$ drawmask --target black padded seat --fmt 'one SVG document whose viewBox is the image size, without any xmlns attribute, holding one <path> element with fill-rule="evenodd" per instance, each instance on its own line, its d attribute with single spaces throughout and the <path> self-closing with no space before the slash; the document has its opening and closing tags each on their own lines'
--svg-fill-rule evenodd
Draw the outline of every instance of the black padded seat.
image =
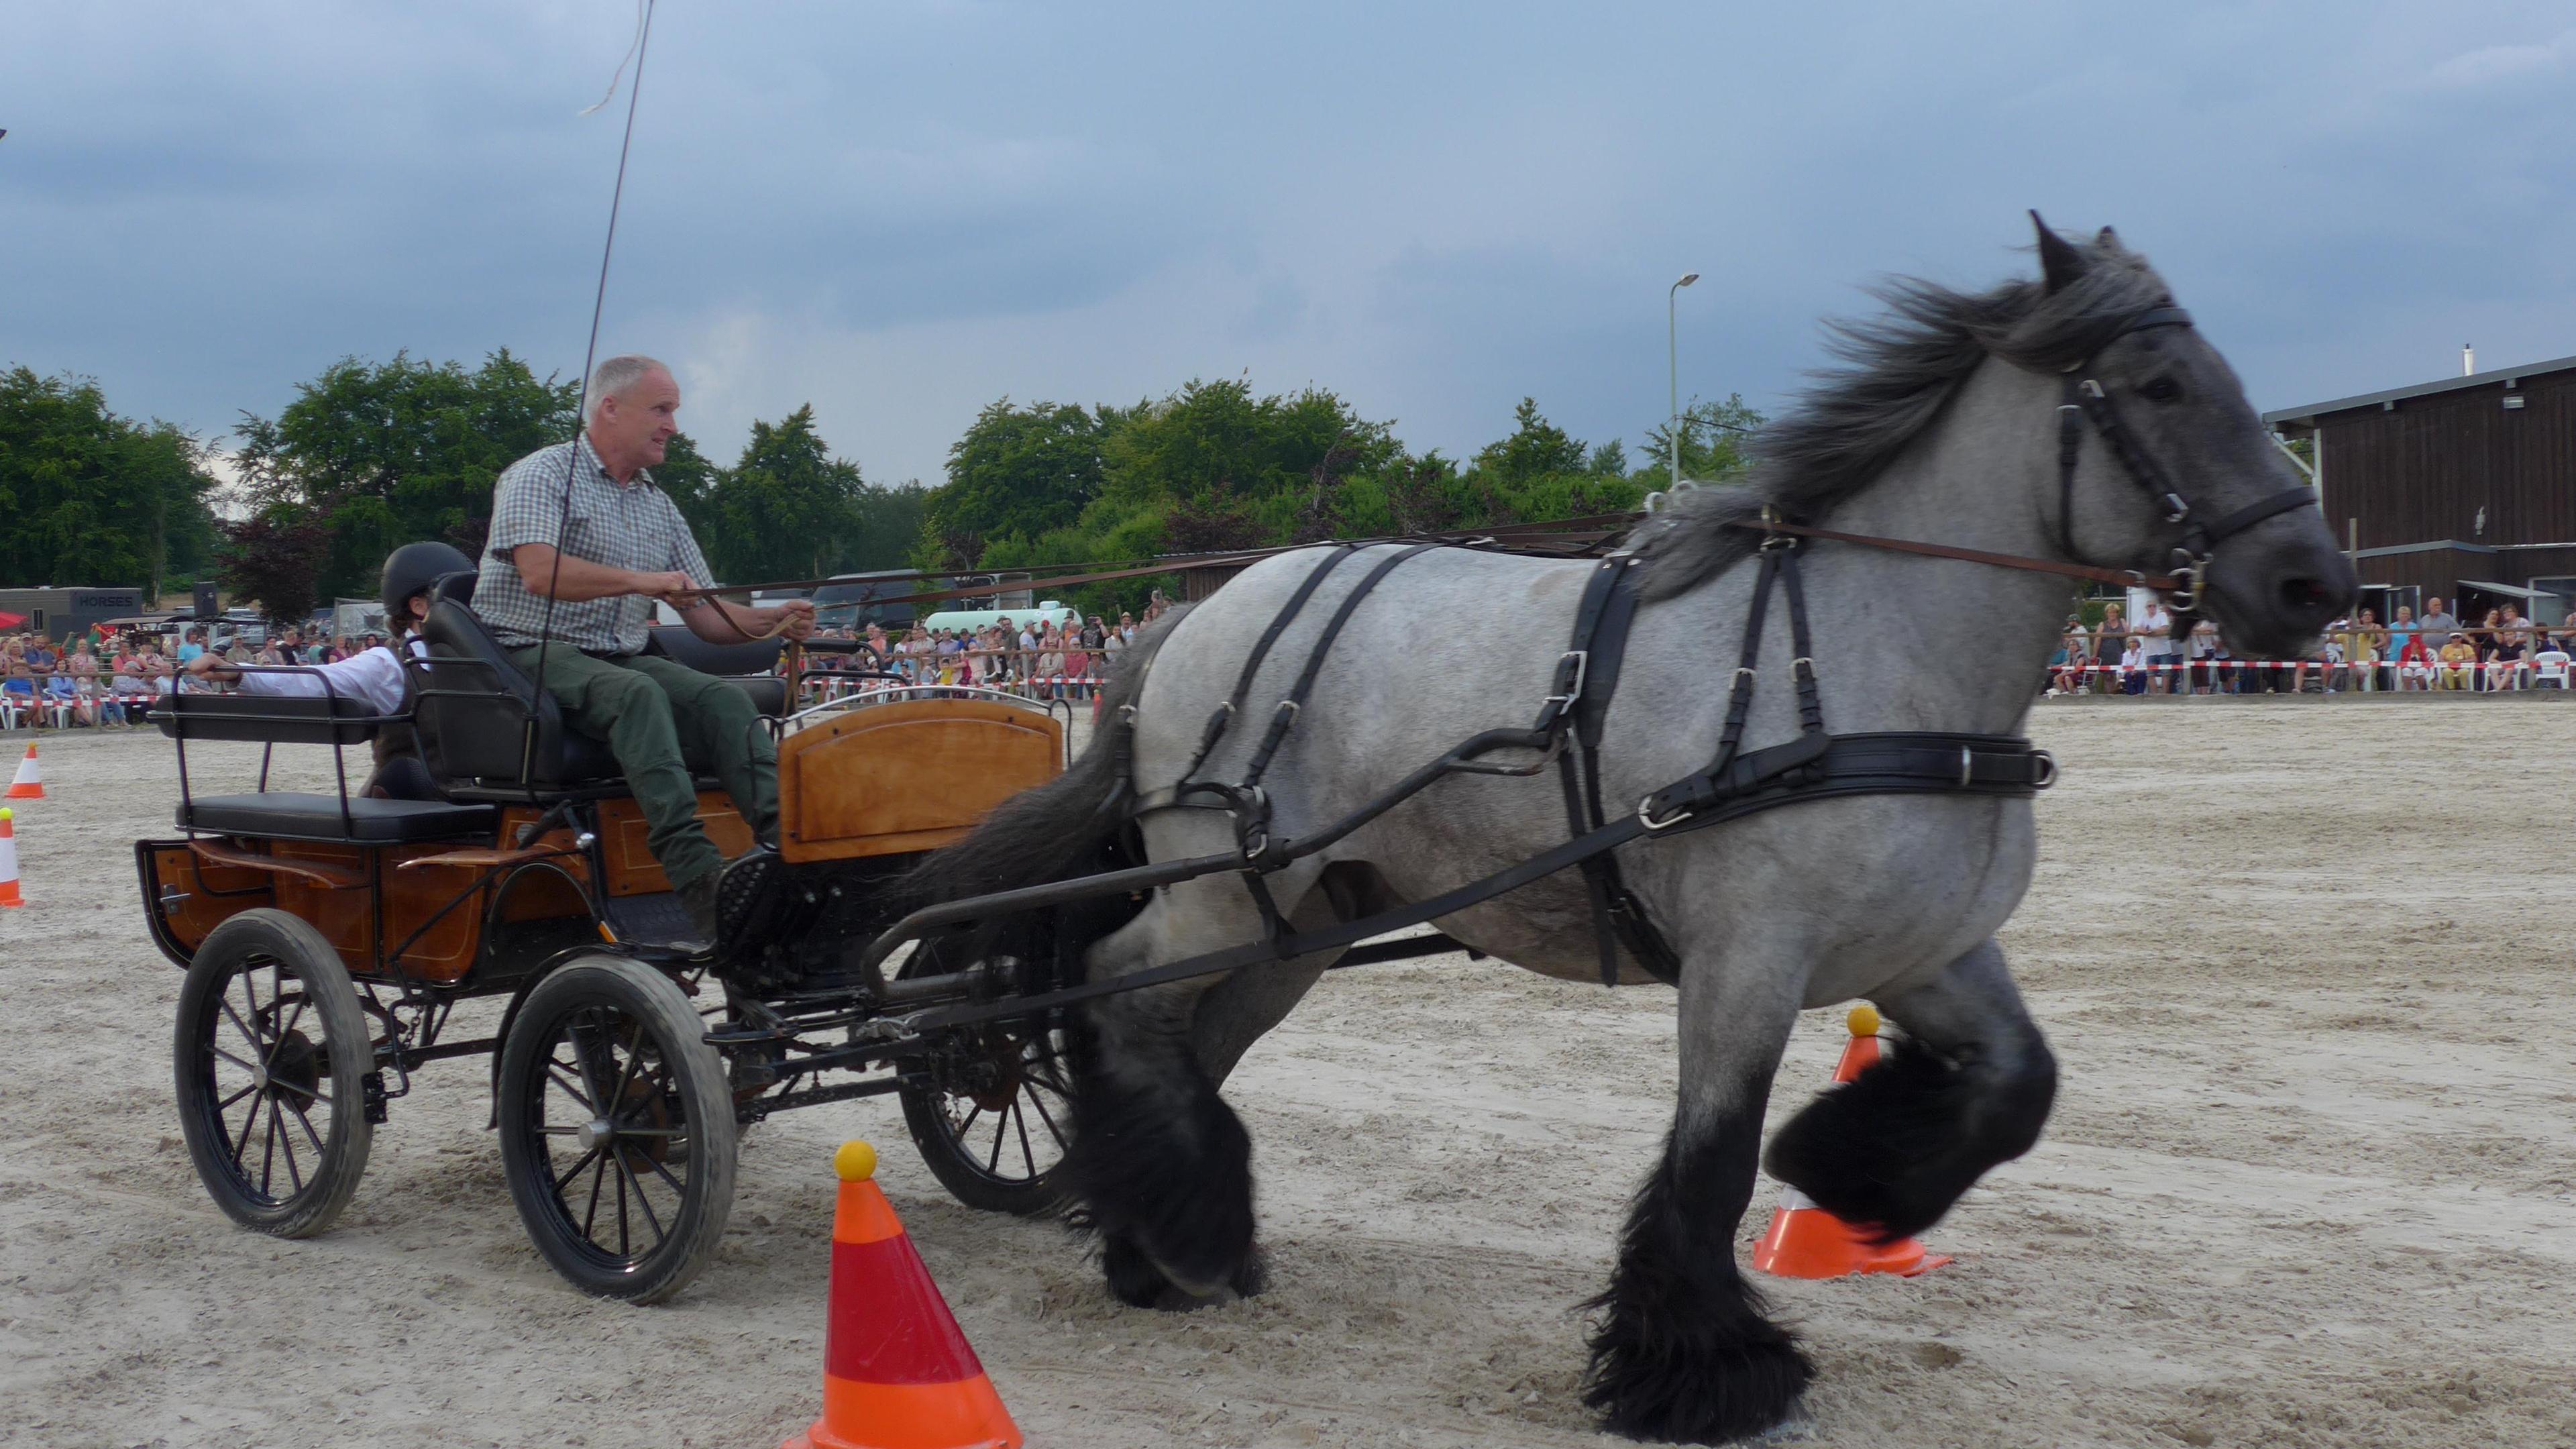
<svg viewBox="0 0 2576 1449">
<path fill-rule="evenodd" d="M 491 805 L 359 797 L 348 798 L 345 821 L 339 795 L 279 791 L 223 796 L 198 796 L 179 805 L 176 824 L 185 829 L 229 835 L 371 845 L 404 844 L 478 836 L 488 838 L 495 828 L 496 809 Z"/>
</svg>

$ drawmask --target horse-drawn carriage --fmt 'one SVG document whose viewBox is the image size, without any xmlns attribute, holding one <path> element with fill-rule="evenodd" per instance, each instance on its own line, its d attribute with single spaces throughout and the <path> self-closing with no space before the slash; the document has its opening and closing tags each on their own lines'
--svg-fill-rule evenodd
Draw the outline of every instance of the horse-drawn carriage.
<svg viewBox="0 0 2576 1449">
<path fill-rule="evenodd" d="M 1053 962 L 924 978 L 938 953 L 924 948 L 893 968 L 844 971 L 843 953 L 899 915 L 887 883 L 1015 792 L 1057 776 L 1066 760 L 1069 716 L 988 692 L 884 687 L 791 715 L 796 681 L 774 672 L 781 645 L 710 646 L 679 629 L 657 631 L 656 647 L 746 690 L 779 740 L 779 842 L 774 866 L 728 888 L 720 949 L 675 945 L 687 919 L 645 843 L 645 820 L 604 746 L 572 732 L 466 606 L 471 575 L 448 579 L 423 628 L 428 657 L 413 660 L 413 709 L 385 716 L 346 696 L 171 694 L 154 717 L 180 751 L 179 837 L 138 841 L 136 857 L 153 939 L 185 971 L 175 1041 L 177 1095 L 190 1155 L 211 1196 L 236 1221 L 288 1238 L 324 1231 L 352 1198 L 376 1128 L 429 1062 L 488 1053 L 505 1173 L 532 1240 L 551 1264 L 584 1290 L 647 1303 L 676 1293 L 713 1254 L 730 1207 L 738 1126 L 789 1108 L 893 1092 L 940 1181 L 976 1207 L 1025 1211 L 1042 1205 L 1066 1128 L 1057 1021 L 1043 1013 L 924 1033 L 871 1029 L 887 1007 L 961 1004 L 1030 989 Z M 409 724 L 441 799 L 382 799 L 352 793 L 341 750 Z M 258 790 L 207 795 L 189 775 L 189 745 L 213 740 L 261 744 Z M 267 789 L 275 745 L 330 745 L 339 787 L 328 794 Z M 753 833 L 714 781 L 701 778 L 700 820 L 727 856 L 750 850 Z M 452 1030 L 460 1003 L 506 999 L 489 1035 Z"/>
</svg>

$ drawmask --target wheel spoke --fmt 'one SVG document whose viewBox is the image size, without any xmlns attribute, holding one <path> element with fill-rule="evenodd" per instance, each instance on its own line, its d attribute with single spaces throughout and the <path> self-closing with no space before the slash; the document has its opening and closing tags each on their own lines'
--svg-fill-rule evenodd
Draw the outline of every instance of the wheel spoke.
<svg viewBox="0 0 2576 1449">
<path fill-rule="evenodd" d="M 230 1155 L 236 1165 L 246 1173 L 247 1167 L 244 1161 L 248 1138 L 255 1129 L 260 1119 L 261 1107 L 266 1098 L 255 1098 L 246 1116 L 239 1136 L 232 1142 Z"/>
<path fill-rule="evenodd" d="M 985 1168 L 987 1176 L 998 1176 L 998 1163 L 1002 1148 L 1008 1135 L 1008 1125 L 1007 1112 L 996 1113 L 996 1123 L 993 1145 Z"/>
<path fill-rule="evenodd" d="M 327 1155 L 327 1149 L 309 1119 L 306 1108 L 289 1103 L 288 1107 L 296 1116 L 317 1155 L 317 1159 Z"/>
<path fill-rule="evenodd" d="M 227 994 L 218 998 L 219 1004 L 248 1044 L 254 1058 L 264 1058 L 266 1049 L 257 1035 L 234 1010 Z M 256 1017 L 256 1008 L 254 1004 L 252 1015 Z M 247 1067 L 251 1063 L 240 1063 Z"/>
<path fill-rule="evenodd" d="M 642 1181 L 637 1177 L 622 1151 L 616 1154 L 619 1167 L 627 1182 L 633 1189 L 636 1201 L 653 1233 L 653 1246 L 659 1246 L 667 1235 L 645 1194 Z"/>
<path fill-rule="evenodd" d="M 602 1150 L 595 1145 L 577 1158 L 573 1165 L 553 1181 L 553 1190 L 559 1197 L 566 1184 L 579 1174 Z"/>
<path fill-rule="evenodd" d="M 262 1098 L 268 1109 L 269 1126 L 264 1135 L 264 1148 L 261 1175 L 260 1192 L 263 1197 L 271 1197 L 270 1187 L 279 1133 L 276 1105 L 273 1099 Z"/>
<path fill-rule="evenodd" d="M 580 1106 L 593 1115 L 597 1115 L 599 1109 L 594 1102 L 572 1083 L 559 1074 L 562 1070 L 570 1070 L 549 1059 L 547 1077 L 552 1083 L 571 1097 Z"/>
<path fill-rule="evenodd" d="M 582 1236 L 587 1240 L 591 1239 L 601 1190 L 605 1180 L 606 1164 L 603 1158 L 593 1171 L 593 1180 L 582 1224 Z M 593 1156 L 602 1156 L 596 1150 Z"/>
<path fill-rule="evenodd" d="M 221 1114 L 235 1103 L 258 1089 L 255 1082 L 216 1103 L 214 1109 L 220 1121 Z"/>
<path fill-rule="evenodd" d="M 621 1069 L 616 1088 L 607 1099 L 612 1109 L 623 1105 L 627 1089 L 642 1058 L 641 1046 L 644 1026 L 639 1018 L 635 1023 L 635 1030 L 627 1045 L 625 1062 Z"/>
<path fill-rule="evenodd" d="M 299 1195 L 305 1187 L 293 1142 L 293 1133 L 286 1129 L 284 1122 L 285 1112 L 276 1099 L 272 1098 L 272 1110 L 277 1122 L 279 1137 L 290 1173 L 290 1180 Z"/>
<path fill-rule="evenodd" d="M 670 1186 L 674 1193 L 684 1200 L 686 1193 L 686 1185 L 672 1175 L 665 1164 L 647 1154 L 646 1161 L 661 1178 Z"/>
<path fill-rule="evenodd" d="M 256 1064 L 234 1056 L 220 1047 L 209 1047 L 215 1056 L 246 1071 L 256 1073 L 262 1069 Z"/>
<path fill-rule="evenodd" d="M 1033 1091 L 1025 1095 L 1027 1102 L 1036 1109 L 1049 1133 L 1060 1148 L 1066 1144 L 1067 1139 L 1062 1129 L 1055 1121 L 1048 1111 L 1042 1098 Z"/>
<path fill-rule="evenodd" d="M 300 994 L 291 1010 L 278 1026 L 275 1038 L 269 1047 L 267 1055 L 263 1060 L 264 1065 L 274 1068 L 276 1054 L 285 1044 L 288 1036 L 300 1019 L 307 1004 L 306 998 Z"/>
<path fill-rule="evenodd" d="M 616 1199 L 619 1240 L 618 1254 L 622 1258 L 631 1256 L 627 1203 L 627 1175 L 622 1159 L 622 1153 L 616 1148 L 613 1139 L 606 1160 L 617 1172 Z"/>
<path fill-rule="evenodd" d="M 981 1104 L 977 1102 L 966 1117 L 956 1125 L 955 1132 L 961 1141 L 981 1115 L 983 1111 Z"/>
<path fill-rule="evenodd" d="M 576 1126 L 563 1126 L 539 1124 L 534 1130 L 541 1135 L 573 1135 L 579 1132 L 580 1128 Z"/>
<path fill-rule="evenodd" d="M 1039 1174 L 1034 1159 L 1033 1151 L 1025 1124 L 1025 1113 L 1021 1110 L 1019 1099 L 1015 1098 L 1010 1110 L 1012 1119 L 1017 1129 L 1018 1137 L 1030 1180 L 1034 1181 Z"/>
<path fill-rule="evenodd" d="M 307 1087 L 297 1083 L 279 1080 L 272 1076 L 271 1085 L 282 1091 L 290 1091 L 311 1099 L 320 1104 L 327 1105 L 331 1102 L 331 1098 L 316 1087 Z"/>
</svg>

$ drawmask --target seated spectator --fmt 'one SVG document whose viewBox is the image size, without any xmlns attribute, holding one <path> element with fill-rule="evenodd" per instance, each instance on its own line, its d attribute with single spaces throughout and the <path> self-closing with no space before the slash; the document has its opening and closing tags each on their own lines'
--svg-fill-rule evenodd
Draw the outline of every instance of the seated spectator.
<svg viewBox="0 0 2576 1449">
<path fill-rule="evenodd" d="M 72 653 L 63 666 L 63 674 L 72 684 L 75 698 L 74 715 L 79 723 L 96 728 L 102 723 L 102 694 L 99 664 L 89 639 L 85 637 L 76 643 Z"/>
<path fill-rule="evenodd" d="M 2051 696 L 2076 693 L 2082 689 L 2085 681 L 2085 667 L 2091 660 L 2086 634 L 2080 616 L 2070 615 L 2060 640 L 2060 644 L 2049 660 L 2046 681 L 2047 694 Z"/>
<path fill-rule="evenodd" d="M 2507 627 L 2496 639 L 2485 660 L 2485 687 L 2491 691 L 2517 690 L 2527 687 L 2530 650 L 2525 633 L 2521 628 Z"/>
<path fill-rule="evenodd" d="M 2445 691 L 2471 689 L 2479 651 L 2467 641 L 2465 634 L 2454 632 L 2439 652 L 2439 669 L 2437 677 L 2437 688 Z"/>
<path fill-rule="evenodd" d="M 2137 634 L 2126 637 L 2119 660 L 2118 685 L 2120 692 L 2131 695 L 2145 694 L 2150 672 L 2148 666 L 2145 639 Z"/>
<path fill-rule="evenodd" d="M 2435 652 L 2428 649 L 2420 632 L 2410 631 L 2404 635 L 2404 641 L 2396 662 L 2397 670 L 2396 688 L 2400 691 L 2425 691 L 2431 689 L 2435 672 Z"/>
</svg>

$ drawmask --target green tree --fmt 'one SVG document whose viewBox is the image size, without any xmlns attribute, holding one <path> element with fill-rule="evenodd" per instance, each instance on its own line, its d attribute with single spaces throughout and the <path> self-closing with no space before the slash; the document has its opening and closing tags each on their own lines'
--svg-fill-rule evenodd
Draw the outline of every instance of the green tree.
<svg viewBox="0 0 2576 1449">
<path fill-rule="evenodd" d="M 504 348 L 470 371 L 458 362 L 427 363 L 401 353 L 381 365 L 348 357 L 326 369 L 273 419 L 243 413 L 238 459 L 253 502 L 263 508 L 283 506 L 323 523 L 332 538 L 318 590 L 324 595 L 371 596 L 385 554 L 404 543 L 441 537 L 478 557 L 487 533 L 495 481 L 502 470 L 531 451 L 573 436 L 576 384 L 538 376 Z"/>
<path fill-rule="evenodd" d="M 207 500 L 216 486 L 197 440 L 167 423 L 139 424 L 112 412 L 94 381 L 40 376 L 21 366 L 0 374 L 0 581 L 28 584 L 128 585 L 156 595 L 174 576 L 193 577 L 210 559 L 214 537 Z"/>
<path fill-rule="evenodd" d="M 834 570 L 858 525 L 857 503 L 865 487 L 858 465 L 834 458 L 816 430 L 810 403 L 776 423 L 755 421 L 740 460 L 715 478 L 710 498 L 717 528 L 698 535 L 711 564 L 724 578 L 751 582 L 825 576 Z"/>
<path fill-rule="evenodd" d="M 1763 413 L 1746 404 L 1738 393 L 1722 401 L 1693 401 L 1682 416 L 1680 449 L 1683 477 L 1700 482 L 1723 482 L 1738 476 L 1751 464 L 1746 442 L 1767 421 Z M 1668 423 L 1651 430 L 1646 441 L 1647 463 L 1631 476 L 1647 491 L 1669 487 L 1669 461 L 1674 427 Z"/>
<path fill-rule="evenodd" d="M 948 553 L 973 553 L 982 539 L 1030 539 L 1072 525 L 1101 490 L 1104 468 L 1101 437 L 1115 416 L 1109 410 L 1046 402 L 1015 407 L 1007 396 L 985 407 L 948 453 L 946 483 L 928 496 L 924 525 Z M 954 560 L 971 566 L 972 556 Z"/>
</svg>

